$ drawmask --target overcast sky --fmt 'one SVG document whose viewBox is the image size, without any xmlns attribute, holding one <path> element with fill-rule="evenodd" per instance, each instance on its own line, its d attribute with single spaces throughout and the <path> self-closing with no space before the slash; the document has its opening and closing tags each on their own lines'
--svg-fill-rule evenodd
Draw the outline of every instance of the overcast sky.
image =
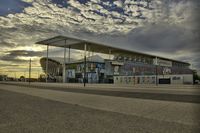
<svg viewBox="0 0 200 133">
<path fill-rule="evenodd" d="M 110 45 L 161 56 L 188 62 L 192 64 L 192 68 L 200 70 L 200 16 L 199 14 L 200 0 L 0 0 L 0 73 L 19 71 L 23 72 L 27 70 L 29 57 L 32 57 L 33 61 L 33 71 L 37 72 L 41 70 L 39 60 L 42 56 L 45 56 L 45 51 L 46 47 L 34 44 L 38 41 L 58 35 L 76 36 L 85 39 L 96 41 Z M 52 56 L 61 55 L 61 49 L 55 48 L 51 48 L 50 53 Z"/>
</svg>

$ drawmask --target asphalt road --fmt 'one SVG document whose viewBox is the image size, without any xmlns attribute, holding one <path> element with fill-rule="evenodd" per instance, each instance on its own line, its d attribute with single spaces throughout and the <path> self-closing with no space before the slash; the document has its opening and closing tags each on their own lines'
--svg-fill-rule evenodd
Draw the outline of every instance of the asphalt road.
<svg viewBox="0 0 200 133">
<path fill-rule="evenodd" d="M 154 93 L 136 92 L 131 92 L 117 91 L 113 91 L 95 90 L 80 89 L 66 88 L 50 88 L 38 87 L 36 88 L 42 89 L 46 89 L 57 90 L 61 91 L 77 93 L 92 94 L 98 95 L 111 96 L 121 97 L 134 98 L 146 99 L 157 100 L 169 101 L 182 102 L 196 103 L 200 103 L 200 95 L 188 95 L 170 94 Z"/>
<path fill-rule="evenodd" d="M 50 86 L 43 86 L 31 85 L 32 88 L 44 89 L 57 90 L 67 92 L 80 93 L 87 94 L 91 94 L 109 96 L 121 97 L 130 98 L 148 99 L 155 100 L 169 101 L 180 102 L 196 103 L 200 103 L 200 93 L 199 95 L 189 94 L 179 94 L 178 92 L 175 94 L 165 93 L 161 93 L 154 91 L 156 92 L 142 92 L 142 90 L 137 90 L 133 92 L 120 91 L 104 90 L 91 89 L 75 88 L 65 87 L 65 88 L 57 86 L 58 87 Z M 19 86 L 24 86 L 29 87 L 29 85 L 17 84 L 13 84 Z"/>
<path fill-rule="evenodd" d="M 199 133 L 200 129 L 199 127 L 192 125 L 188 125 L 165 121 L 145 118 L 136 116 L 99 110 L 84 107 L 45 99 L 28 95 L 2 90 L 0 90 L 0 133 L 149 133 Z"/>
</svg>

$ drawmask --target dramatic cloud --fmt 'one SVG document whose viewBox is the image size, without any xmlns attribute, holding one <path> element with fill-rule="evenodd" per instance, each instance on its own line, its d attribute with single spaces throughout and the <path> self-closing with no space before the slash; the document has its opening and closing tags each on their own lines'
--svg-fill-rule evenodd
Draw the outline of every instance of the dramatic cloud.
<svg viewBox="0 0 200 133">
<path fill-rule="evenodd" d="M 41 51 L 33 51 L 19 50 L 15 50 L 13 51 L 9 51 L 9 54 L 7 55 L 12 56 L 16 56 L 14 57 L 18 56 L 29 57 L 39 56 L 43 56 L 43 52 Z"/>
<path fill-rule="evenodd" d="M 38 57 L 40 57 L 44 55 L 45 54 L 41 51 L 33 51 L 19 50 L 15 50 L 13 51 L 9 51 L 4 55 L 1 57 L 0 58 L 1 60 L 5 61 L 9 61 L 17 63 L 21 63 L 25 62 L 31 58 Z"/>
<path fill-rule="evenodd" d="M 189 61 L 194 67 L 198 69 L 200 68 L 199 57 L 200 28 L 199 24 L 200 18 L 199 12 L 200 2 L 199 0 L 114 0 L 49 0 L 8 0 L 7 2 L 3 1 L 0 2 L 0 45 L 1 49 L 0 54 L 0 62 L 2 65 L 6 61 L 10 61 L 14 63 L 26 60 L 30 57 L 35 57 L 35 63 L 37 63 L 40 56 L 45 56 L 45 47 L 37 45 L 34 42 L 57 35 L 63 35 L 76 36 L 96 41 L 103 42 L 107 44 L 143 52 L 147 52 L 151 54 L 156 54 L 185 61 Z M 61 53 L 59 49 L 52 49 L 51 51 L 54 55 Z"/>
</svg>

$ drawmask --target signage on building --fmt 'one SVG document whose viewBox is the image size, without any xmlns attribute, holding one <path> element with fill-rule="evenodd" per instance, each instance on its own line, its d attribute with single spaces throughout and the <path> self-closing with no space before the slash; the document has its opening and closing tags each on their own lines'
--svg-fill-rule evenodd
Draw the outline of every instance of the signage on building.
<svg viewBox="0 0 200 133">
<path fill-rule="evenodd" d="M 164 75 L 169 74 L 171 74 L 171 69 L 167 67 L 163 68 L 163 73 Z"/>
<path fill-rule="evenodd" d="M 125 64 L 123 62 L 113 61 L 110 63 L 113 65 L 119 65 L 120 66 Z"/>
<path fill-rule="evenodd" d="M 67 77 L 70 78 L 75 78 L 75 69 L 68 69 L 67 72 Z"/>
<path fill-rule="evenodd" d="M 136 68 L 134 66 L 132 70 L 133 70 L 133 74 L 134 73 L 136 72 Z"/>
<path fill-rule="evenodd" d="M 119 75 L 119 66 L 114 66 L 114 75 Z"/>
<path fill-rule="evenodd" d="M 172 67 L 172 61 L 169 61 L 161 59 L 155 58 L 153 61 L 154 65 L 164 66 L 168 67 Z"/>
</svg>

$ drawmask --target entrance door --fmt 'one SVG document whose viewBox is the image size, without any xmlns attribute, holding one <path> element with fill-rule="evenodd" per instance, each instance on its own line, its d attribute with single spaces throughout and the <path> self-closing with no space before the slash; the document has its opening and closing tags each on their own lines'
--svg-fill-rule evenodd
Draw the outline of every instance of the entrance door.
<svg viewBox="0 0 200 133">
<path fill-rule="evenodd" d="M 163 78 L 159 79 L 159 84 L 171 84 L 171 82 L 170 78 Z"/>
</svg>

